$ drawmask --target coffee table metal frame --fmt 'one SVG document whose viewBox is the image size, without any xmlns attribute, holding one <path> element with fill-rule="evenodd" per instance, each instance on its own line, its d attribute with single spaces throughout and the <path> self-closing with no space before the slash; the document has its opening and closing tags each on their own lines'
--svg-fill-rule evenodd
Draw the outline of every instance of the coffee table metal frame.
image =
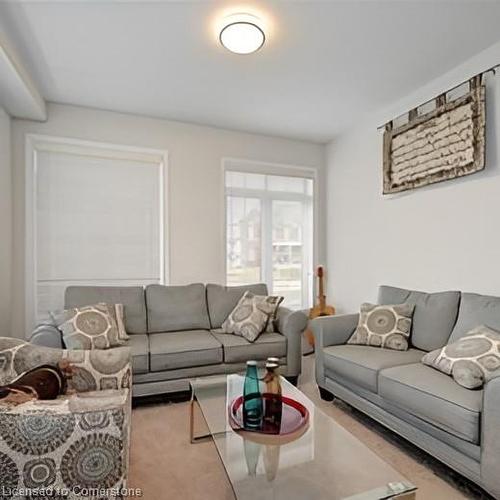
<svg viewBox="0 0 500 500">
<path fill-rule="evenodd" d="M 223 431 L 214 433 L 209 431 L 207 434 L 195 435 L 194 430 L 195 419 L 194 415 L 195 411 L 195 406 L 198 406 L 199 411 L 203 417 L 203 418 L 208 429 L 209 428 L 208 423 L 205 419 L 203 412 L 199 403 L 196 397 L 195 388 L 190 384 L 191 389 L 190 410 L 189 409 L 190 416 L 189 427 L 190 443 L 194 444 L 198 442 L 213 438 L 214 436 L 221 435 L 225 434 L 227 432 Z"/>
</svg>

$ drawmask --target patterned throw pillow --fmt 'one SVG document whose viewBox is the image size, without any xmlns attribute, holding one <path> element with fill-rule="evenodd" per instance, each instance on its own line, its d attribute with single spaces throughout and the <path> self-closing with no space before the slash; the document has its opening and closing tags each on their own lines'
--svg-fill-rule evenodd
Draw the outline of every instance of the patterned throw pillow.
<svg viewBox="0 0 500 500">
<path fill-rule="evenodd" d="M 251 292 L 247 291 L 239 301 L 235 308 L 229 315 L 222 325 L 222 330 L 226 333 L 231 333 L 243 337 L 250 342 L 254 342 L 265 329 L 268 323 L 272 318 L 277 308 L 282 301 L 284 297 L 272 296 L 259 296 L 255 295 Z"/>
<path fill-rule="evenodd" d="M 69 309 L 58 313 L 51 313 L 55 325 L 61 331 L 66 348 L 71 349 L 107 349 L 111 347 L 116 347 L 124 344 L 125 340 L 120 337 L 116 316 L 116 312 L 114 307 L 100 302 L 99 304 Z"/>
<path fill-rule="evenodd" d="M 500 367 L 500 333 L 483 325 L 472 330 L 466 335 L 457 341 L 442 348 L 430 352 L 422 358 L 422 363 L 432 367 L 448 375 L 452 375 L 455 381 L 462 386 L 469 389 L 481 388 L 493 375 Z"/>
<path fill-rule="evenodd" d="M 369 303 L 365 303 L 361 305 L 359 322 L 357 327 L 350 339 L 348 340 L 348 344 L 368 345 L 371 346 L 403 351 L 408 349 L 414 306 L 406 303 L 397 305 L 374 305 Z"/>
</svg>

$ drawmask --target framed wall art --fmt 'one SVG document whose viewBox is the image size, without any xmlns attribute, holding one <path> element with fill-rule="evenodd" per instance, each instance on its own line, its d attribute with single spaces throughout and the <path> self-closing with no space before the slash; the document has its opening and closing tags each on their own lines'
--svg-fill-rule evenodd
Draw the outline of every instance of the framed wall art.
<svg viewBox="0 0 500 500">
<path fill-rule="evenodd" d="M 450 100 L 451 91 L 440 95 L 434 100 L 408 112 L 406 123 L 398 125 L 395 119 L 385 125 L 383 145 L 383 194 L 395 193 L 471 174 L 483 170 L 485 166 L 485 87 L 481 82 L 481 76 L 477 76 L 469 80 L 467 92 Z M 434 109 L 427 111 L 434 102 Z"/>
</svg>

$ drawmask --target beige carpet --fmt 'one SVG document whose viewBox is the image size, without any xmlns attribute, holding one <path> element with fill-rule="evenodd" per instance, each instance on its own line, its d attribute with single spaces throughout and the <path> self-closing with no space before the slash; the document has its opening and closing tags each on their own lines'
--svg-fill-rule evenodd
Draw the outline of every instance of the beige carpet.
<svg viewBox="0 0 500 500">
<path fill-rule="evenodd" d="M 231 488 L 212 442 L 208 441 L 190 445 L 188 436 L 189 402 L 146 405 L 133 409 L 131 454 L 130 487 L 142 488 L 145 500 L 230 500 L 234 498 Z M 304 357 L 304 372 L 300 381 L 300 388 L 322 409 L 417 486 L 419 500 L 443 500 L 487 498 L 465 480 L 417 449 L 341 402 L 327 403 L 319 398 L 313 379 L 314 360 L 312 356 Z"/>
</svg>

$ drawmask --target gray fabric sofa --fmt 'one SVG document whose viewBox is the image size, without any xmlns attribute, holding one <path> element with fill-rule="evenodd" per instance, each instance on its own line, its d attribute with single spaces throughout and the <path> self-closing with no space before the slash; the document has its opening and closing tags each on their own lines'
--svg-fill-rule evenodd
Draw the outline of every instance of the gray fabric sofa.
<svg viewBox="0 0 500 500">
<path fill-rule="evenodd" d="M 378 303 L 383 304 L 397 304 L 405 302 L 415 304 L 411 339 L 412 347 L 407 351 L 396 351 L 373 347 L 345 344 L 357 326 L 359 314 L 350 314 L 314 319 L 311 325 L 316 340 L 316 380 L 323 399 L 331 400 L 335 396 L 347 402 L 445 463 L 482 487 L 496 498 L 500 497 L 500 377 L 495 378 L 486 384 L 483 390 L 469 390 L 459 385 L 450 377 L 419 362 L 426 352 L 439 348 L 462 337 L 471 329 L 482 324 L 500 331 L 500 298 L 455 291 L 436 293 L 426 293 L 385 286 L 379 289 Z"/>
<path fill-rule="evenodd" d="M 226 287 L 214 284 L 191 284 L 184 286 L 150 285 L 146 287 L 110 287 L 72 286 L 67 288 L 65 294 L 65 307 L 70 308 L 103 302 L 124 304 L 125 326 L 130 338 L 128 342 L 132 352 L 133 386 L 133 397 L 189 390 L 189 379 L 204 376 L 242 371 L 248 359 L 264 360 L 269 356 L 279 357 L 282 364 L 281 373 L 295 383 L 301 371 L 301 334 L 307 323 L 307 316 L 302 312 L 279 307 L 275 333 L 262 333 L 255 343 L 249 343 L 244 338 L 222 332 L 221 325 L 246 290 L 262 295 L 267 295 L 267 285 L 260 284 L 238 287 Z M 50 347 L 63 347 L 60 332 L 53 325 L 39 325 L 31 335 L 30 342 Z"/>
</svg>

